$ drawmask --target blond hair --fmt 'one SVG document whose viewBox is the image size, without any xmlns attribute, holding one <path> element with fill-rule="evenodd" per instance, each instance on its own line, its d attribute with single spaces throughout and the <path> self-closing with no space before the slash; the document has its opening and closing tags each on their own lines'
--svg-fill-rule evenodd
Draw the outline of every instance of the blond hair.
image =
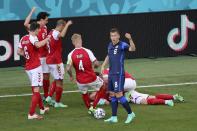
<svg viewBox="0 0 197 131">
<path fill-rule="evenodd" d="M 80 38 L 81 40 L 81 35 L 76 33 L 72 35 L 71 40 L 73 41 Z"/>
</svg>

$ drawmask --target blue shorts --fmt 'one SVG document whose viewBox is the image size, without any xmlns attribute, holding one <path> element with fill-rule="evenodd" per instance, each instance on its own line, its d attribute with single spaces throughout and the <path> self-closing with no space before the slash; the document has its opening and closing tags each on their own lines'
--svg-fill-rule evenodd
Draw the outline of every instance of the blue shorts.
<svg viewBox="0 0 197 131">
<path fill-rule="evenodd" d="M 115 93 L 119 92 L 123 92 L 124 90 L 124 88 L 125 76 L 120 75 L 122 76 L 118 75 L 112 75 L 110 76 L 109 74 L 108 81 L 108 91 L 115 92 Z"/>
</svg>

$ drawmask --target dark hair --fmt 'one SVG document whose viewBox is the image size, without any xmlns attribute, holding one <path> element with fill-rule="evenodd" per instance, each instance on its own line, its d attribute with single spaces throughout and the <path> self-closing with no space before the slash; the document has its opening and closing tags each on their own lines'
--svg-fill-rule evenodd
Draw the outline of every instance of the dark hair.
<svg viewBox="0 0 197 131">
<path fill-rule="evenodd" d="M 65 21 L 62 19 L 61 19 L 56 22 L 56 26 L 65 25 Z"/>
<path fill-rule="evenodd" d="M 110 31 L 110 33 L 115 33 L 116 31 L 119 35 L 120 33 L 120 31 L 116 28 L 112 28 Z"/>
<path fill-rule="evenodd" d="M 50 16 L 50 14 L 46 12 L 39 12 L 37 16 L 37 19 L 35 20 L 40 21 L 41 19 L 45 19 L 45 18 Z"/>
<path fill-rule="evenodd" d="M 38 23 L 34 22 L 33 21 L 30 25 L 30 27 L 29 31 L 35 31 L 35 30 L 40 28 L 40 25 Z"/>
</svg>

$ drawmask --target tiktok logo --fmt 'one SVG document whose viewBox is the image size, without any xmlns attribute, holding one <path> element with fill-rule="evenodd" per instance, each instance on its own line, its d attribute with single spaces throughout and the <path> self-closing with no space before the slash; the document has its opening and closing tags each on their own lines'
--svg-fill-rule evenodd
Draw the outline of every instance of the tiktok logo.
<svg viewBox="0 0 197 131">
<path fill-rule="evenodd" d="M 195 24 L 193 22 L 189 21 L 188 17 L 185 15 L 181 15 L 181 36 L 180 33 L 180 29 L 178 28 L 173 28 L 169 33 L 167 39 L 168 44 L 172 50 L 177 51 L 177 52 L 180 51 L 184 50 L 187 46 L 188 42 L 188 29 L 195 30 Z M 176 44 L 175 39 L 177 36 L 181 37 L 180 41 L 177 43 Z"/>
</svg>

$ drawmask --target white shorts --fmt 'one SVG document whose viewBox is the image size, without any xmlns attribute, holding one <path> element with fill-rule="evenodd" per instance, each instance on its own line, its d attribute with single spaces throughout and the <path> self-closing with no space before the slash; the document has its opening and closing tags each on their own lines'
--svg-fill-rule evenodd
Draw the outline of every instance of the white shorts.
<svg viewBox="0 0 197 131">
<path fill-rule="evenodd" d="M 97 91 L 101 90 L 100 89 L 103 85 L 103 80 L 99 77 L 97 75 L 97 79 L 93 82 L 85 84 L 81 84 L 77 82 L 78 87 L 80 91 L 82 94 L 86 94 L 88 91 L 88 89 L 93 89 Z"/>
<path fill-rule="evenodd" d="M 49 64 L 48 67 L 49 65 L 49 70 L 55 81 L 56 80 L 63 80 L 64 78 L 65 70 L 64 72 L 64 67 L 63 63 L 59 63 L 61 64 Z"/>
<path fill-rule="evenodd" d="M 46 57 L 42 57 L 41 59 L 40 57 L 40 60 L 42 68 L 43 73 L 49 73 L 49 67 L 46 63 Z"/>
<path fill-rule="evenodd" d="M 26 70 L 26 72 L 28 76 L 31 83 L 31 86 L 38 87 L 42 86 L 43 84 L 43 76 L 42 67 L 40 66 L 36 68 L 31 70 Z"/>
<path fill-rule="evenodd" d="M 124 91 L 128 92 L 127 91 L 135 90 L 136 88 L 136 81 L 130 78 L 125 78 L 124 89 Z"/>
<path fill-rule="evenodd" d="M 147 99 L 149 95 L 150 94 L 145 94 L 137 92 L 138 91 L 133 90 L 132 92 L 131 90 L 131 102 L 135 104 L 141 104 L 141 100 L 143 99 Z"/>
</svg>

